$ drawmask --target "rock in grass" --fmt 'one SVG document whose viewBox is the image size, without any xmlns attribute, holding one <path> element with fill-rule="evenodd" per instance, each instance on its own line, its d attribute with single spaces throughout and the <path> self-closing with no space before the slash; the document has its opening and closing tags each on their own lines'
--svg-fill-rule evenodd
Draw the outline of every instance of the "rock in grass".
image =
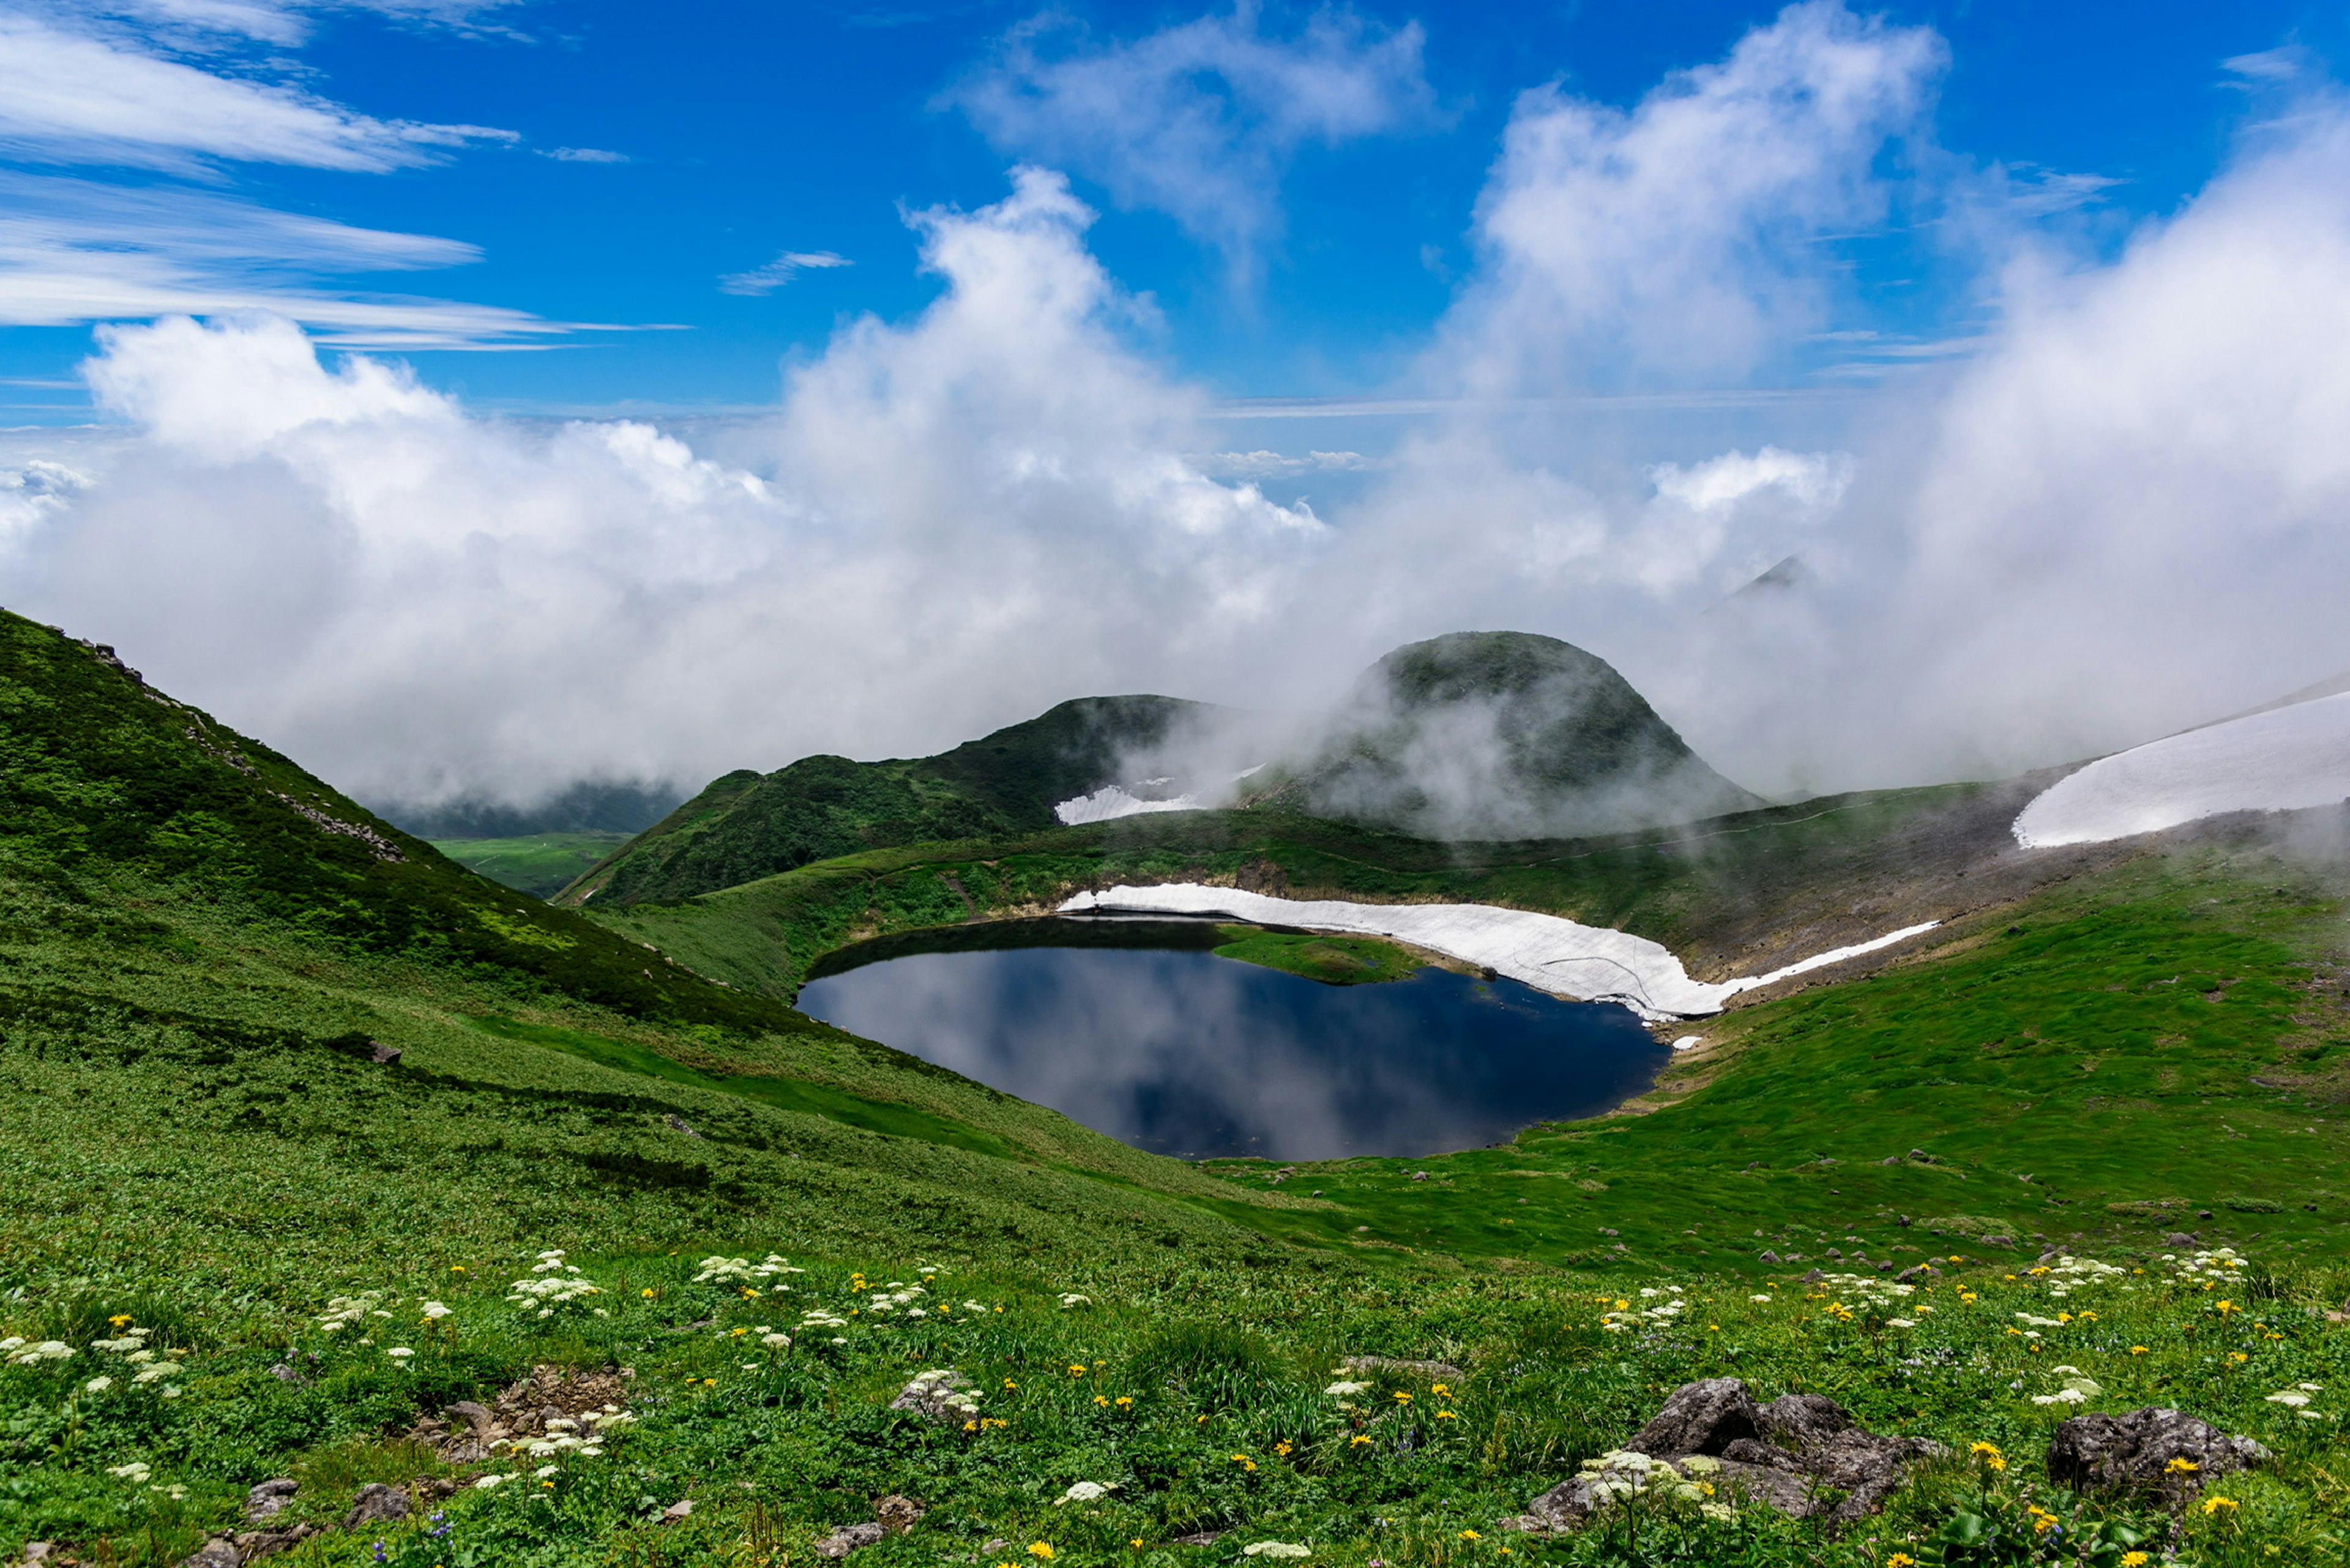
<svg viewBox="0 0 2350 1568">
<path fill-rule="evenodd" d="M 181 1561 L 178 1568 L 238 1568 L 240 1558 L 238 1548 L 234 1539 L 226 1536 L 218 1536 L 208 1541 L 199 1550 Z"/>
<path fill-rule="evenodd" d="M 244 1512 L 247 1522 L 258 1523 L 274 1516 L 286 1507 L 298 1490 L 298 1483 L 291 1479 L 276 1479 L 263 1481 L 249 1490 Z"/>
<path fill-rule="evenodd" d="M 234 1537 L 234 1546 L 241 1563 L 251 1563 L 289 1551 L 321 1532 L 308 1524 L 297 1524 L 286 1530 L 243 1532 Z"/>
<path fill-rule="evenodd" d="M 904 1533 L 921 1519 L 926 1511 L 923 1504 L 910 1497 L 893 1493 L 879 1498 L 875 1503 L 876 1520 L 890 1533 Z"/>
<path fill-rule="evenodd" d="M 1661 1459 L 1694 1454 L 1720 1456 L 1733 1440 L 1755 1438 L 1760 1430 L 1760 1410 L 1742 1382 L 1735 1378 L 1711 1378 L 1686 1384 L 1673 1393 L 1655 1417 L 1622 1446 L 1625 1450 Z"/>
<path fill-rule="evenodd" d="M 365 1524 L 392 1521 L 406 1518 L 411 1509 L 411 1501 L 405 1491 L 381 1483 L 368 1483 L 358 1490 L 354 1506 L 344 1521 L 344 1529 L 357 1529 Z"/>
<path fill-rule="evenodd" d="M 879 1522 L 868 1522 L 840 1527 L 816 1544 L 815 1550 L 818 1556 L 832 1559 L 844 1558 L 853 1551 L 882 1542 L 889 1532 Z"/>
<path fill-rule="evenodd" d="M 2175 1409 L 2147 1407 L 2118 1415 L 2093 1414 L 2071 1417 L 2056 1428 L 2045 1460 L 2050 1479 L 2084 1490 L 2142 1490 L 2155 1492 L 2174 1508 L 2182 1505 L 2208 1480 L 2270 1459 L 2272 1452 L 2251 1438 L 2227 1435 L 2210 1424 Z"/>
<path fill-rule="evenodd" d="M 1866 1432 L 1839 1404 L 1817 1395 L 1788 1395 L 1759 1407 L 1741 1379 L 1717 1377 L 1685 1385 L 1671 1396 L 1655 1417 L 1619 1449 L 1586 1463 L 1584 1472 L 1535 1499 L 1521 1528 L 1575 1529 L 1618 1498 L 1661 1488 L 1710 1507 L 1756 1502 L 1799 1519 L 1824 1515 L 1839 1526 L 1877 1511 L 1903 1480 L 1908 1462 L 1941 1449 L 1924 1439 L 1887 1438 Z"/>
</svg>

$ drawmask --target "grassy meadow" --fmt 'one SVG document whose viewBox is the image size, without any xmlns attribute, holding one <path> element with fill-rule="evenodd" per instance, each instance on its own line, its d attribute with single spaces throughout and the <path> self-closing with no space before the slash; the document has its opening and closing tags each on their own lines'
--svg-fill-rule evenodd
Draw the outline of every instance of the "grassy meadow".
<svg viewBox="0 0 2350 1568">
<path fill-rule="evenodd" d="M 432 839 L 433 847 L 453 861 L 506 887 L 543 898 L 551 897 L 614 852 L 631 836 L 616 832 L 588 830 L 499 838 Z"/>
</svg>

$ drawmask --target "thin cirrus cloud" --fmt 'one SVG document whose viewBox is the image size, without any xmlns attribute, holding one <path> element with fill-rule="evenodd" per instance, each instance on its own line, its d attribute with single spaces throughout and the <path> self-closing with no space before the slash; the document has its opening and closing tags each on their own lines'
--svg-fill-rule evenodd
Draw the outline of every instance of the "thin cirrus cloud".
<svg viewBox="0 0 2350 1568">
<path fill-rule="evenodd" d="M 576 327 L 515 310 L 439 300 L 338 295 L 316 286 L 317 275 L 348 271 L 409 271 L 460 265 L 479 259 L 475 246 L 443 238 L 361 228 L 272 210 L 215 192 L 170 187 L 132 189 L 68 177 L 0 171 L 0 324 L 46 326 L 176 314 L 223 316 L 267 310 L 301 322 L 338 347 L 396 348 L 520 347 L 545 341 Z"/>
<path fill-rule="evenodd" d="M 1342 10 L 1320 12 L 1292 37 L 1271 36 L 1262 28 L 1256 6 L 1243 4 L 1132 40 L 1097 44 L 1061 17 L 1043 16 L 1011 31 L 992 60 L 944 94 L 941 104 L 961 109 L 998 151 L 1071 171 L 1102 184 L 1120 207 L 1163 211 L 1195 237 L 1222 250 L 1238 275 L 1249 273 L 1258 249 L 1280 233 L 1279 185 L 1292 156 L 1308 143 L 1330 144 L 1432 124 L 1439 116 L 1422 58 L 1424 37 L 1417 23 L 1388 31 Z"/>
<path fill-rule="evenodd" d="M 139 166 L 196 172 L 211 161 L 256 161 L 376 173 L 431 161 L 468 142 L 515 140 L 514 132 L 484 127 L 384 120 L 353 111 L 298 89 L 226 78 L 136 46 L 126 37 L 66 28 L 25 14 L 0 13 L 0 148 L 25 158 L 60 162 Z"/>
<path fill-rule="evenodd" d="M 830 269 L 854 265 L 854 262 L 833 252 L 785 252 L 762 267 L 741 273 L 723 275 L 719 282 L 720 291 L 732 295 L 752 296 L 764 296 L 790 284 L 800 272 L 812 269 Z"/>
</svg>

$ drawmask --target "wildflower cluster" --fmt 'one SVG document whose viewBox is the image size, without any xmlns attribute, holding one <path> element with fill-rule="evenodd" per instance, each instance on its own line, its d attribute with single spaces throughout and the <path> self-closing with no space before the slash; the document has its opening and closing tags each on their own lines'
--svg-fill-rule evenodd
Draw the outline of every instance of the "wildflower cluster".
<svg viewBox="0 0 2350 1568">
<path fill-rule="evenodd" d="M 1720 1461 L 1700 1454 L 1669 1462 L 1631 1450 L 1612 1450 L 1582 1462 L 1588 1492 L 1595 1503 L 1651 1492 L 1682 1501 L 1695 1502 L 1707 1518 L 1729 1519 L 1734 1511 L 1727 1503 L 1717 1501 L 1716 1487 L 1705 1478 L 1720 1471 Z"/>
<path fill-rule="evenodd" d="M 565 1262 L 565 1250 L 556 1249 L 539 1252 L 531 1277 L 513 1282 L 507 1301 L 528 1307 L 536 1306 L 536 1317 L 551 1317 L 556 1309 L 602 1292 L 584 1276 L 577 1266 Z"/>
<path fill-rule="evenodd" d="M 918 1318 L 929 1315 L 928 1310 L 913 1303 L 928 1293 L 924 1287 L 893 1281 L 888 1282 L 881 1290 L 870 1293 L 866 1311 L 876 1316 L 888 1316 L 901 1308 L 905 1308 L 907 1316 Z"/>
<path fill-rule="evenodd" d="M 966 1416 L 977 1416 L 978 1396 L 962 1376 L 952 1368 L 935 1368 L 920 1373 L 906 1386 L 902 1396 L 928 1403 L 950 1407 Z"/>
<path fill-rule="evenodd" d="M 30 1343 L 20 1337 L 13 1336 L 0 1340 L 0 1354 L 5 1354 L 8 1365 L 31 1366 L 45 1361 L 61 1361 L 77 1354 L 73 1347 L 60 1341 L 54 1340 Z"/>
<path fill-rule="evenodd" d="M 338 1333 L 351 1326 L 365 1326 L 363 1319 L 371 1316 L 389 1320 L 392 1314 L 380 1306 L 387 1293 L 381 1291 L 367 1291 L 355 1295 L 329 1297 L 326 1312 L 314 1319 L 324 1333 Z"/>
<path fill-rule="evenodd" d="M 760 1262 L 753 1265 L 747 1259 L 713 1255 L 702 1260 L 693 1280 L 698 1284 L 730 1282 L 755 1289 L 757 1282 L 775 1279 L 786 1273 L 804 1273 L 806 1270 L 791 1265 L 777 1254 L 770 1253 Z M 771 1288 L 788 1291 L 789 1285 L 778 1283 Z"/>
<path fill-rule="evenodd" d="M 2051 1295 L 2061 1299 L 2080 1287 L 2102 1284 L 2126 1279 L 2126 1270 L 2097 1260 L 2078 1258 L 2068 1254 L 2060 1256 L 2054 1264 L 2034 1268 L 2032 1273 L 2043 1277 Z"/>
<path fill-rule="evenodd" d="M 2225 1283 L 2241 1277 L 2236 1272 L 2245 1267 L 2248 1262 L 2231 1248 L 2223 1247 L 2196 1251 L 2182 1259 L 2174 1254 L 2165 1253 L 2159 1261 L 2168 1266 L 2174 1277 L 2182 1282 L 2204 1281 L 2207 1290 L 2214 1283 Z"/>
<path fill-rule="evenodd" d="M 2324 1413 L 2306 1407 L 2312 1403 L 2313 1397 L 2323 1391 L 2323 1385 L 2312 1382 L 2303 1382 L 2290 1388 L 2267 1395 L 2264 1400 L 2291 1407 L 2298 1417 L 2312 1420 L 2326 1419 Z"/>
<path fill-rule="evenodd" d="M 2103 1387 L 2076 1366 L 2059 1365 L 2052 1370 L 2064 1379 L 2054 1393 L 2031 1396 L 2033 1404 L 2043 1406 L 2081 1404 L 2104 1393 Z"/>
<path fill-rule="evenodd" d="M 1643 1287 L 1638 1293 L 1646 1304 L 1635 1307 L 1628 1299 L 1617 1299 L 1611 1310 L 1602 1314 L 1599 1326 L 1609 1332 L 1620 1333 L 1641 1324 L 1668 1325 L 1685 1310 L 1686 1303 L 1681 1298 L 1684 1293 L 1679 1285 L 1663 1288 Z"/>
</svg>

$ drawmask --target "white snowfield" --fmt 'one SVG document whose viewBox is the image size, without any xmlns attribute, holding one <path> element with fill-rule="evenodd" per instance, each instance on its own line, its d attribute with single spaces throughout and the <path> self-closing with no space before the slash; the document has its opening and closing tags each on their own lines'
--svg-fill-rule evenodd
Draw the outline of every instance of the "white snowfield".
<svg viewBox="0 0 2350 1568">
<path fill-rule="evenodd" d="M 2249 810 L 2273 812 L 2328 805 L 2350 797 L 2350 692 L 2314 700 L 2178 734 L 2101 759 L 2073 773 L 2032 801 L 2012 825 L 2014 836 L 2025 847 L 2048 847 L 2108 841 L 2166 829 L 2215 815 Z"/>
<path fill-rule="evenodd" d="M 1056 818 L 1064 825 L 1073 826 L 1109 820 L 1138 814 L 1199 809 L 1200 802 L 1196 795 L 1187 794 L 1161 801 L 1139 798 L 1118 785 L 1109 785 L 1090 794 L 1058 803 L 1054 808 Z"/>
<path fill-rule="evenodd" d="M 1651 1023 L 1717 1013 L 1730 996 L 1908 940 L 1939 924 L 1927 921 L 1855 946 L 1826 951 L 1764 975 L 1713 983 L 1694 981 L 1671 950 L 1646 939 L 1540 913 L 1473 904 L 1374 905 L 1335 900 L 1294 900 L 1200 884 L 1169 884 L 1079 894 L 1060 907 L 1062 912 L 1166 913 L 1224 917 L 1249 922 L 1393 938 L 1486 968 L 1544 992 L 1577 1000 L 1619 1002 Z"/>
</svg>

